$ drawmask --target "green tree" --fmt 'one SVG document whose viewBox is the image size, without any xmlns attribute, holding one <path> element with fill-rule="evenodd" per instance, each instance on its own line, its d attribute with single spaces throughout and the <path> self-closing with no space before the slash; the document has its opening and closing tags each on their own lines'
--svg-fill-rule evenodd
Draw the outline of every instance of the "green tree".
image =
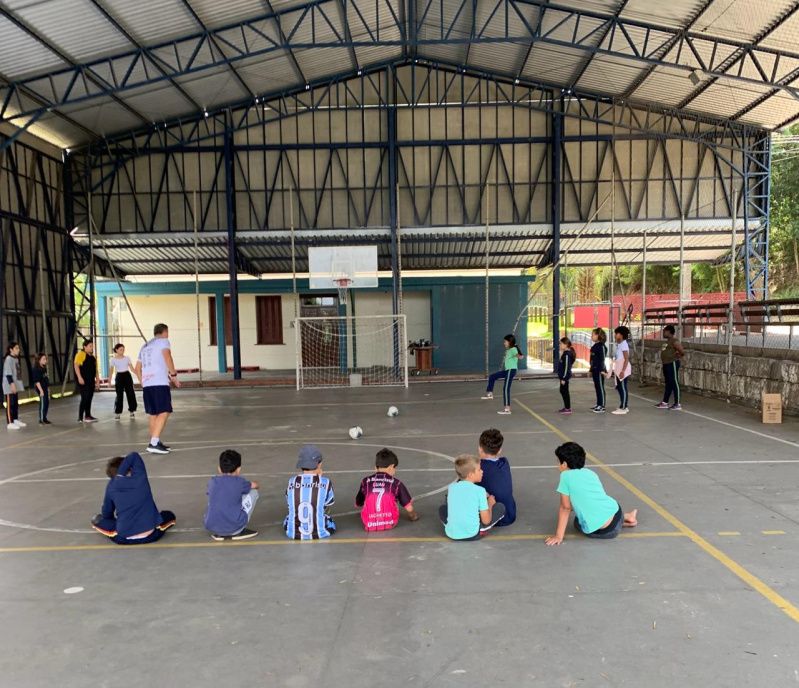
<svg viewBox="0 0 799 688">
<path fill-rule="evenodd" d="M 772 155 L 770 251 L 770 280 L 772 288 L 779 296 L 799 296 L 799 123 L 793 125 L 783 132 L 774 136 Z"/>
</svg>

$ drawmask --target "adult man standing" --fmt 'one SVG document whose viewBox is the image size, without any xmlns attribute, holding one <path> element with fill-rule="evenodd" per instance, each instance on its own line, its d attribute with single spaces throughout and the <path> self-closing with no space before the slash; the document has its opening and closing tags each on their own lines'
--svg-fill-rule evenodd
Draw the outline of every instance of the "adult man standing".
<svg viewBox="0 0 799 688">
<path fill-rule="evenodd" d="M 667 344 L 661 352 L 661 358 L 665 384 L 664 399 L 656 407 L 662 409 L 681 410 L 681 397 L 678 377 L 680 365 L 680 361 L 684 355 L 684 348 L 675 335 L 675 327 L 669 324 L 664 327 L 663 336 Z M 673 393 L 674 402 L 671 406 L 668 404 Z"/>
<path fill-rule="evenodd" d="M 172 410 L 170 384 L 180 387 L 172 355 L 167 324 L 160 323 L 154 326 L 154 337 L 141 348 L 135 368 L 135 372 L 142 385 L 145 411 L 149 418 L 150 441 L 147 447 L 148 453 L 161 454 L 169 454 L 170 448 L 162 443 L 160 438 Z"/>
<path fill-rule="evenodd" d="M 76 354 L 73 365 L 76 377 L 80 398 L 78 423 L 92 423 L 97 422 L 97 418 L 93 417 L 91 410 L 91 405 L 95 390 L 99 385 L 99 373 L 96 360 L 93 341 L 89 339 L 83 339 L 81 351 Z"/>
</svg>

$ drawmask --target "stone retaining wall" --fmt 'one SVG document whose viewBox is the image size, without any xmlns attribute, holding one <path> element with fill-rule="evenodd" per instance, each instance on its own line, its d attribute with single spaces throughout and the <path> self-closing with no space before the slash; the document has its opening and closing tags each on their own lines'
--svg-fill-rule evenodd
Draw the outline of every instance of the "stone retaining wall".
<svg viewBox="0 0 799 688">
<path fill-rule="evenodd" d="M 733 346 L 731 383 L 729 392 L 731 401 L 760 409 L 762 392 L 782 394 L 784 413 L 799 414 L 799 351 Z M 696 393 L 726 399 L 728 391 L 728 349 L 726 345 L 684 343 L 686 354 L 681 363 L 680 382 L 682 389 Z M 663 378 L 660 353 L 664 343 L 657 341 L 648 341 L 645 348 L 643 365 L 644 379 L 649 382 L 663 384 Z M 640 343 L 633 353 L 634 379 L 640 379 Z"/>
</svg>

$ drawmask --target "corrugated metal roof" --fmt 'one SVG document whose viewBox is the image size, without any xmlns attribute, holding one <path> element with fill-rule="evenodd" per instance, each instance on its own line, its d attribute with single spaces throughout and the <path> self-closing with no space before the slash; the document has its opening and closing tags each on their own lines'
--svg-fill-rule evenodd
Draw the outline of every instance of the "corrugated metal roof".
<svg viewBox="0 0 799 688">
<path fill-rule="evenodd" d="M 570 265 L 586 264 L 609 265 L 612 244 L 617 263 L 641 263 L 645 229 L 647 240 L 647 259 L 653 263 L 673 263 L 679 261 L 680 229 L 678 221 L 616 222 L 612 231 L 609 222 L 597 222 L 587 227 L 578 223 L 563 223 L 561 237 L 562 264 Z M 195 267 L 194 234 L 186 232 L 163 234 L 113 234 L 94 241 L 98 256 L 109 259 L 126 274 L 192 274 Z M 402 230 L 402 261 L 404 269 L 485 267 L 485 227 L 409 227 Z M 547 224 L 531 225 L 501 225 L 490 228 L 489 258 L 491 266 L 525 268 L 537 265 L 548 252 L 551 241 L 551 226 Z M 389 229 L 365 229 L 361 230 L 299 230 L 295 232 L 296 264 L 298 271 L 307 271 L 307 247 L 323 245 L 377 244 L 380 270 L 391 269 Z M 291 234 L 287 231 L 239 231 L 237 240 L 239 252 L 256 271 L 263 274 L 291 270 Z M 685 260 L 690 262 L 713 261 L 729 250 L 731 219 L 685 220 Z M 207 232 L 198 236 L 200 272 L 207 273 L 227 272 L 227 238 L 224 232 Z M 78 236 L 76 240 L 88 246 L 88 238 Z M 744 220 L 738 219 L 738 227 L 742 230 Z"/>
<path fill-rule="evenodd" d="M 419 58 L 473 67 L 502 76 L 526 78 L 568 88 L 579 74 L 578 90 L 615 97 L 638 85 L 630 97 L 639 102 L 672 108 L 702 90 L 685 108 L 721 119 L 743 112 L 743 121 L 771 128 L 799 114 L 790 104 L 794 96 L 764 83 L 741 82 L 740 77 L 762 82 L 769 73 L 778 82 L 799 66 L 799 12 L 794 0 L 626 0 L 562 0 L 544 6 L 497 4 L 487 1 L 437 0 L 417 4 Z M 176 53 L 184 65 L 192 57 L 194 69 L 209 63 L 217 49 L 232 57 L 237 49 L 262 50 L 279 38 L 276 18 L 262 19 L 272 9 L 287 13 L 279 19 L 294 41 L 333 40 L 346 34 L 342 12 L 346 12 L 353 39 L 368 41 L 379 32 L 382 40 L 402 42 L 403 33 L 394 20 L 405 16 L 403 0 L 358 0 L 320 5 L 316 16 L 305 15 L 307 0 L 186 0 L 188 7 L 180 0 L 103 0 L 111 19 L 88 0 L 6 0 L 2 5 L 12 19 L 0 16 L 0 73 L 12 81 L 39 75 L 43 77 L 26 85 L 48 97 L 52 81 L 63 86 L 70 81 L 70 75 L 52 76 L 63 64 L 58 52 L 79 63 L 116 55 L 117 61 L 97 66 L 97 71 L 108 83 L 120 78 L 130 65 L 121 57 L 135 48 L 130 39 L 146 46 L 199 34 L 201 22 L 216 31 L 252 17 L 256 31 L 246 31 L 246 40 L 238 26 L 223 31 L 218 49 L 205 45 L 197 56 L 191 43 L 177 44 Z M 176 78 L 200 105 L 213 108 L 237 102 L 251 94 L 304 86 L 303 81 L 316 81 L 372 64 L 402 59 L 403 46 L 382 44 L 351 48 L 319 48 L 294 50 L 302 75 L 282 49 L 235 63 L 248 88 L 243 88 L 229 68 L 214 67 Z M 122 91 L 116 95 L 142 111 L 145 117 L 160 121 L 196 114 L 196 108 L 166 80 L 140 90 Z M 690 67 L 718 66 L 725 57 L 735 58 L 731 79 L 719 78 L 708 88 L 698 88 L 688 79 Z M 102 110 L 111 99 L 105 95 L 94 97 L 78 108 L 82 122 L 101 121 L 100 135 L 122 131 L 131 126 L 128 116 L 114 121 L 89 115 L 88 106 Z M 731 41 L 759 41 L 762 47 L 787 53 L 779 57 L 760 50 L 756 55 L 760 70 L 751 57 L 739 61 L 740 46 L 711 42 L 701 37 L 717 37 Z M 497 39 L 524 27 L 535 27 L 541 39 L 533 43 L 523 40 L 468 45 L 470 35 Z M 630 24 L 622 30 L 608 31 L 607 20 L 618 13 L 622 20 L 644 22 L 650 29 Z M 152 63 L 132 67 L 135 78 L 162 78 Z M 678 67 L 654 66 L 640 55 L 678 62 Z M 690 47 L 670 32 L 689 29 L 693 38 Z M 85 134 L 68 134 L 62 125 L 60 133 L 74 138 L 73 145 L 86 142 Z M 465 41 L 449 45 L 441 44 L 442 26 L 447 38 Z M 80 96 L 85 90 L 79 78 L 71 94 Z M 592 52 L 596 47 L 631 57 Z M 175 61 L 165 49 L 162 54 L 167 63 Z M 28 34 L 26 28 L 40 36 L 40 41 Z M 766 103 L 753 105 L 765 95 Z M 587 14 L 570 15 L 571 9 Z"/>
</svg>

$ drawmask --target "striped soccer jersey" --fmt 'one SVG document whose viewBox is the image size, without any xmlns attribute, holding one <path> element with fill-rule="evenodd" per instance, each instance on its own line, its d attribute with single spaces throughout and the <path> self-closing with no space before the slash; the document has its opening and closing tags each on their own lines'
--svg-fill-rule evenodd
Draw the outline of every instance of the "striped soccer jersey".
<svg viewBox="0 0 799 688">
<path fill-rule="evenodd" d="M 405 485 L 398 479 L 384 472 L 378 472 L 362 480 L 355 502 L 357 507 L 362 507 L 361 517 L 365 530 L 370 532 L 387 530 L 396 526 L 399 519 L 399 510 L 397 506 L 397 501 L 403 507 L 410 505 L 412 501 L 411 495 Z"/>
<path fill-rule="evenodd" d="M 287 537 L 297 540 L 309 540 L 329 537 L 335 532 L 336 528 L 334 521 L 326 512 L 327 508 L 334 504 L 334 494 L 332 484 L 329 478 L 313 474 L 299 474 L 289 480 L 286 495 L 288 510 L 288 514 L 284 522 L 284 527 Z"/>
</svg>

